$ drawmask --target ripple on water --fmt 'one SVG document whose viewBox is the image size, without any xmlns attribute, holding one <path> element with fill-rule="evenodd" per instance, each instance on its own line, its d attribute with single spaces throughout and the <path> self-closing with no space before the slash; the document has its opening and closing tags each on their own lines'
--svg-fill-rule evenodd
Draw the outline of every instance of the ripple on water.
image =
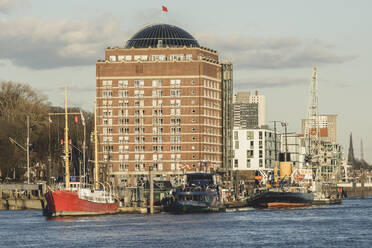
<svg viewBox="0 0 372 248">
<path fill-rule="evenodd" d="M 319 206 L 309 208 L 276 210 L 259 210 L 235 211 L 223 213 L 211 214 L 174 215 L 165 213 L 151 216 L 147 215 L 121 215 L 48 219 L 42 216 L 40 211 L 0 211 L 0 247 L 147 247 L 287 247 L 371 247 L 372 239 L 372 198 L 366 199 L 347 199 L 341 205 Z"/>
</svg>

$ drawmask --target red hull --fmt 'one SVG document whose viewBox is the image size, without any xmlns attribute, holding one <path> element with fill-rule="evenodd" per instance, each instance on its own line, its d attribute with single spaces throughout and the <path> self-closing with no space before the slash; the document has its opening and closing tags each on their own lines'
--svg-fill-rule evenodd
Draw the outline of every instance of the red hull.
<svg viewBox="0 0 372 248">
<path fill-rule="evenodd" d="M 46 197 L 47 205 L 45 210 L 45 214 L 51 216 L 62 216 L 85 215 L 94 215 L 109 214 L 113 214 L 118 212 L 119 202 L 111 203 L 99 203 L 78 198 L 78 191 L 62 190 L 48 191 L 45 196 Z"/>
</svg>

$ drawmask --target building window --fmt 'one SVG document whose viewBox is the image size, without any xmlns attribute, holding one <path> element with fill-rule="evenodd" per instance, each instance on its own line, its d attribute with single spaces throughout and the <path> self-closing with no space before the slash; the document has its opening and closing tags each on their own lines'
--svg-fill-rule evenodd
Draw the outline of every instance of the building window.
<svg viewBox="0 0 372 248">
<path fill-rule="evenodd" d="M 118 83 L 118 87 L 121 88 L 128 88 L 128 80 L 119 80 Z"/>
<path fill-rule="evenodd" d="M 237 168 L 238 168 L 238 159 L 235 159 L 234 162 L 234 167 Z"/>
<path fill-rule="evenodd" d="M 181 90 L 171 90 L 170 93 L 171 97 L 180 97 L 181 95 Z"/>
<path fill-rule="evenodd" d="M 111 95 L 113 95 L 111 90 L 105 90 L 102 92 L 102 96 L 105 97 L 109 98 L 113 96 Z"/>
<path fill-rule="evenodd" d="M 153 90 L 152 92 L 152 96 L 155 97 L 162 97 L 163 95 L 163 91 L 161 90 Z"/>
<path fill-rule="evenodd" d="M 153 88 L 154 87 L 158 87 L 158 88 L 162 87 L 162 80 L 153 80 L 152 83 Z"/>
<path fill-rule="evenodd" d="M 135 55 L 134 58 L 135 61 L 147 61 L 148 60 L 148 56 L 146 55 Z"/>
<path fill-rule="evenodd" d="M 252 131 L 247 131 L 247 140 L 253 140 L 254 138 L 254 132 Z"/>
<path fill-rule="evenodd" d="M 249 159 L 247 159 L 247 163 L 246 167 L 249 168 L 251 167 L 251 160 Z"/>
<path fill-rule="evenodd" d="M 112 86 L 112 80 L 103 80 L 102 82 L 102 86 L 105 88 L 111 88 Z"/>
<path fill-rule="evenodd" d="M 165 55 L 152 55 L 152 60 L 155 61 L 166 61 L 167 60 L 167 56 Z"/>
<path fill-rule="evenodd" d="M 234 140 L 238 140 L 238 131 L 234 131 Z"/>
<path fill-rule="evenodd" d="M 173 60 L 171 61 L 175 60 L 180 61 L 184 60 L 184 55 L 182 54 L 174 54 L 170 55 L 170 60 Z"/>
<path fill-rule="evenodd" d="M 134 87 L 137 88 L 143 88 L 144 86 L 144 80 L 135 80 L 134 83 Z"/>
<path fill-rule="evenodd" d="M 235 149 L 239 149 L 239 141 L 235 141 Z"/>
<path fill-rule="evenodd" d="M 118 96 L 121 97 L 126 97 L 124 98 L 128 97 L 128 90 L 119 90 L 118 92 Z"/>
<path fill-rule="evenodd" d="M 247 150 L 247 158 L 253 158 L 254 154 L 254 150 Z"/>
</svg>

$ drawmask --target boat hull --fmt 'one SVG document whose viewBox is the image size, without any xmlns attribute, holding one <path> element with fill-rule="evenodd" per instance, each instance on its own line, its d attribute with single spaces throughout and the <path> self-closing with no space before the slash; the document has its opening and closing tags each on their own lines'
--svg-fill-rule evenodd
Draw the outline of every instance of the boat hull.
<svg viewBox="0 0 372 248">
<path fill-rule="evenodd" d="M 223 204 L 217 204 L 211 205 L 206 202 L 188 201 L 175 201 L 169 205 L 165 207 L 165 211 L 175 213 L 206 213 L 219 212 L 223 212 L 227 209 L 226 208 Z"/>
<path fill-rule="evenodd" d="M 303 207 L 312 205 L 315 196 L 311 192 L 307 193 L 287 192 L 279 192 L 265 191 L 253 196 L 252 198 L 248 200 L 248 205 L 253 207 L 262 208 L 275 208 L 296 207 Z"/>
<path fill-rule="evenodd" d="M 44 210 L 44 215 L 51 216 L 77 216 L 92 215 L 113 214 L 118 212 L 118 208 L 119 206 L 118 202 L 110 203 L 100 203 L 82 199 L 79 198 L 77 191 L 63 190 L 48 191 L 45 196 L 47 204 Z"/>
</svg>

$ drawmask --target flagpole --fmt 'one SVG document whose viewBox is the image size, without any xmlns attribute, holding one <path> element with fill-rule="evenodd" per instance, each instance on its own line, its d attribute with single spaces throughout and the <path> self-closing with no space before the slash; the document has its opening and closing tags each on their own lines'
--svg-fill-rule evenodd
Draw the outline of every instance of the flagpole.
<svg viewBox="0 0 372 248">
<path fill-rule="evenodd" d="M 49 142 L 48 151 L 49 154 L 48 159 L 48 182 L 50 186 L 51 183 L 51 135 L 50 128 L 51 124 L 50 126 L 51 120 L 49 115 L 48 120 L 48 144 Z"/>
</svg>

